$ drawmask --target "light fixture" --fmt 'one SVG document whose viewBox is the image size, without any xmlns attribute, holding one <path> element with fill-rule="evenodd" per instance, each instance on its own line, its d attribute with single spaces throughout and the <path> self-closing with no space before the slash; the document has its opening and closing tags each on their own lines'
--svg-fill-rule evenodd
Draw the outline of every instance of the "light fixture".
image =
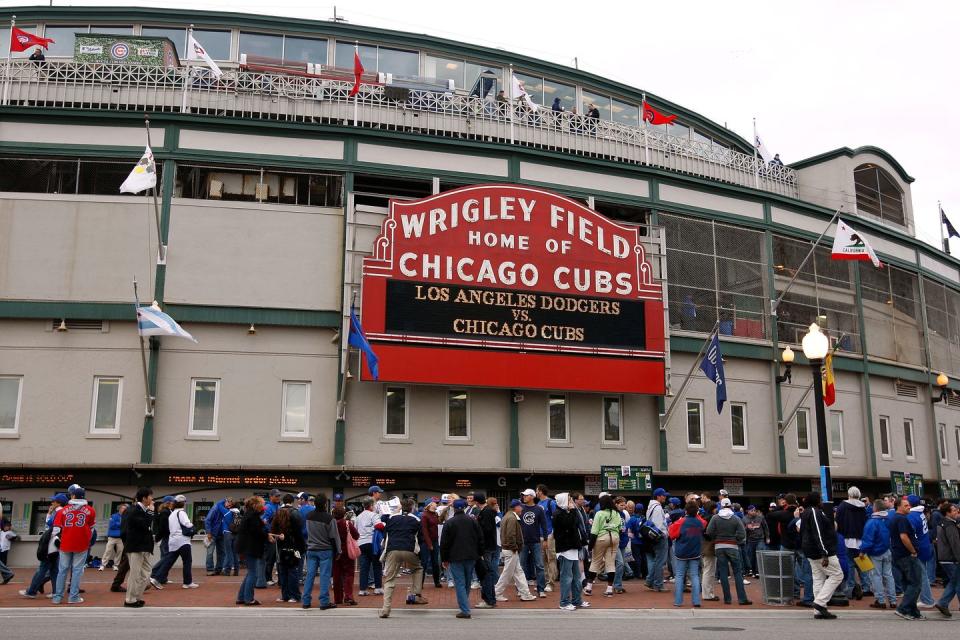
<svg viewBox="0 0 960 640">
<path fill-rule="evenodd" d="M 946 402 L 948 391 L 947 386 L 949 383 L 949 377 L 941 371 L 936 378 L 936 385 L 940 388 L 939 394 L 931 399 L 931 403 Z"/>
<path fill-rule="evenodd" d="M 826 357 L 829 347 L 829 339 L 821 332 L 820 328 L 816 323 L 812 323 L 807 334 L 802 338 L 802 349 L 805 355 L 811 362 L 815 360 L 819 361 Z"/>
<path fill-rule="evenodd" d="M 247 333 L 250 335 L 254 335 L 256 334 L 256 330 L 255 325 L 251 323 L 248 329 Z"/>
<path fill-rule="evenodd" d="M 822 497 L 825 503 L 829 502 L 832 489 L 829 449 L 829 445 L 824 407 L 823 380 L 821 367 L 829 349 L 829 339 L 821 332 L 820 327 L 817 323 L 812 323 L 807 334 L 802 338 L 802 349 L 810 364 L 813 381 L 814 404 L 817 432 L 818 458 L 820 469 L 821 491 Z"/>
<path fill-rule="evenodd" d="M 64 319 L 62 319 L 60 324 L 57 326 L 56 331 L 59 332 L 64 332 L 68 331 L 68 329 Z"/>
<path fill-rule="evenodd" d="M 792 364 L 794 363 L 795 354 L 789 345 L 782 351 L 781 360 L 785 365 L 785 370 L 783 374 L 776 376 L 775 380 L 777 384 L 781 384 L 784 382 L 792 382 L 791 373 Z"/>
</svg>

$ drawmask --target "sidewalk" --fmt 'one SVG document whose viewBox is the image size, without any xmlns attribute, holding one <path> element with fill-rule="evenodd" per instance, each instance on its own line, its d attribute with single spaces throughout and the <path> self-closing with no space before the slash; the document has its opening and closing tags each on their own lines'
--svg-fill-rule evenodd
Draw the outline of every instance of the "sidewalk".
<svg viewBox="0 0 960 640">
<path fill-rule="evenodd" d="M 181 571 L 171 570 L 169 582 L 162 591 L 148 589 L 144 597 L 148 607 L 234 607 L 238 589 L 243 576 L 205 576 L 204 570 L 194 570 L 194 580 L 202 585 L 198 589 L 183 590 Z M 673 583 L 667 583 L 668 592 L 653 592 L 645 588 L 642 581 L 624 581 L 626 593 L 607 597 L 603 596 L 604 585 L 596 584 L 593 596 L 585 598 L 594 609 L 673 609 Z M 112 570 L 99 571 L 86 569 L 82 583 L 84 603 L 73 607 L 122 607 L 124 594 L 110 592 L 109 588 L 115 574 Z M 424 606 L 407 606 L 404 601 L 411 582 L 409 576 L 401 576 L 394 594 L 393 608 L 398 609 L 457 609 L 455 590 L 447 587 L 435 588 L 429 579 L 424 586 L 423 595 L 430 603 Z M 15 578 L 0 589 L 0 608 L 40 607 L 55 606 L 42 595 L 33 600 L 22 597 L 17 592 L 27 587 L 36 568 L 14 568 Z M 738 605 L 733 589 L 733 605 L 725 605 L 720 602 L 703 602 L 703 609 L 719 609 L 733 611 L 768 609 L 807 611 L 797 606 L 769 606 L 761 604 L 761 590 L 758 579 L 751 579 L 751 584 L 746 587 L 747 594 L 754 604 L 748 607 Z M 559 605 L 559 592 L 555 591 L 536 601 L 522 602 L 508 591 L 509 602 L 498 602 L 498 608 L 523 610 L 556 609 Z M 275 586 L 256 590 L 257 598 L 265 607 L 300 609 L 300 604 L 278 603 L 279 588 Z M 383 596 L 356 596 L 358 608 L 380 608 Z M 850 607 L 837 610 L 875 610 L 868 608 L 873 598 L 865 598 L 860 601 L 852 601 Z M 479 590 L 472 590 L 471 601 L 475 605 L 479 600 Z M 684 609 L 691 608 L 690 593 L 684 595 Z M 317 608 L 317 586 L 314 586 L 313 608 Z M 722 598 L 722 589 L 717 584 L 716 595 Z M 942 590 L 936 587 L 933 594 L 938 597 Z"/>
</svg>

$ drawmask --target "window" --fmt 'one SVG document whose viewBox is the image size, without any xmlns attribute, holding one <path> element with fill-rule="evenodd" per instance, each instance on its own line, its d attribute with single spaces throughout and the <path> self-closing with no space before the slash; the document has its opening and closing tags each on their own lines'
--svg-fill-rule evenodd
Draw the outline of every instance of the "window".
<svg viewBox="0 0 960 640">
<path fill-rule="evenodd" d="M 275 203 L 305 206 L 338 207 L 342 202 L 342 176 L 330 174 L 316 174 L 281 171 L 260 167 L 245 168 L 186 165 L 178 165 L 174 196 L 185 198 Z"/>
<path fill-rule="evenodd" d="M 375 45 L 360 45 L 358 50 L 366 73 L 388 73 L 398 76 L 414 78 L 419 76 L 419 53 L 415 51 L 408 51 L 388 48 Z M 335 67 L 353 69 L 354 59 L 354 43 L 341 41 L 337 41 L 335 52 Z"/>
<path fill-rule="evenodd" d="M 892 454 L 890 444 L 889 421 L 889 417 L 881 416 L 879 418 L 880 441 L 881 449 L 881 457 L 887 459 L 892 458 Z"/>
<path fill-rule="evenodd" d="M 916 458 L 915 451 L 915 447 L 913 427 L 913 421 L 910 419 L 905 419 L 903 423 L 906 459 L 913 460 Z"/>
<path fill-rule="evenodd" d="M 612 119 L 616 122 L 634 127 L 639 127 L 639 117 L 640 109 L 638 105 L 627 103 L 613 98 L 612 103 Z"/>
<path fill-rule="evenodd" d="M 42 501 L 35 501 L 31 503 L 29 531 L 30 535 L 41 535 L 46 527 L 46 520 L 48 516 L 48 510 L 51 502 L 44 500 Z"/>
<path fill-rule="evenodd" d="M 327 41 L 323 39 L 308 38 L 302 37 L 284 36 L 284 61 L 289 62 L 309 62 L 326 65 L 327 59 Z"/>
<path fill-rule="evenodd" d="M 955 427 L 955 442 L 957 453 L 957 458 L 960 462 L 960 426 Z"/>
<path fill-rule="evenodd" d="M 18 434 L 21 398 L 22 376 L 0 376 L 0 434 Z"/>
<path fill-rule="evenodd" d="M 385 412 L 384 435 L 387 438 L 408 438 L 407 426 L 408 408 L 406 396 L 407 390 L 402 387 L 386 387 L 385 398 Z"/>
<path fill-rule="evenodd" d="M 703 405 L 702 401 L 687 401 L 687 440 L 688 448 L 694 448 L 701 449 L 705 447 L 704 429 L 703 420 Z"/>
<path fill-rule="evenodd" d="M 239 35 L 239 53 L 280 60 L 283 58 L 283 35 L 255 33 L 241 31 Z"/>
<path fill-rule="evenodd" d="M 554 81 L 550 79 L 545 79 L 543 83 L 544 103 L 545 107 L 551 107 L 555 98 L 560 98 L 560 103 L 565 112 L 570 112 L 576 108 L 576 90 L 575 86 L 569 85 Z"/>
<path fill-rule="evenodd" d="M 584 90 L 581 92 L 582 98 L 582 106 L 578 113 L 585 115 L 589 112 L 591 104 L 595 105 L 599 112 L 601 120 L 611 120 L 611 100 L 609 97 L 596 94 Z"/>
<path fill-rule="evenodd" d="M 543 77 L 526 75 L 515 71 L 513 74 L 522 85 L 524 89 L 534 102 L 539 105 L 551 106 L 545 102 L 543 87 Z"/>
<path fill-rule="evenodd" d="M 858 166 L 854 171 L 855 188 L 857 209 L 860 214 L 865 213 L 879 217 L 883 220 L 901 225 L 905 224 L 902 193 L 896 182 L 886 171 L 871 163 Z"/>
<path fill-rule="evenodd" d="M 799 409 L 795 417 L 796 422 L 797 438 L 798 453 L 803 454 L 810 454 L 811 450 L 809 428 L 809 409 Z"/>
<path fill-rule="evenodd" d="M 602 401 L 603 413 L 603 442 L 606 444 L 623 444 L 621 401 L 621 397 L 604 397 Z"/>
<path fill-rule="evenodd" d="M 182 28 L 151 26 L 143 26 L 141 29 L 141 35 L 145 36 L 162 37 L 168 38 L 175 46 L 179 57 L 184 58 L 186 55 L 186 29 Z"/>
<path fill-rule="evenodd" d="M 843 414 L 839 411 L 831 411 L 829 417 L 830 421 L 831 439 L 831 453 L 840 456 L 844 455 Z"/>
<path fill-rule="evenodd" d="M 446 436 L 449 439 L 460 440 L 469 440 L 470 434 L 469 396 L 467 390 L 449 390 L 447 396 L 447 413 Z"/>
<path fill-rule="evenodd" d="M 564 395 L 548 395 L 548 439 L 552 442 L 569 442 L 567 397 Z"/>
<path fill-rule="evenodd" d="M 938 439 L 940 458 L 942 463 L 949 463 L 949 455 L 947 447 L 946 429 L 946 425 L 941 422 L 938 426 Z"/>
<path fill-rule="evenodd" d="M 73 57 L 75 46 L 75 33 L 89 33 L 89 25 L 46 25 L 44 32 L 44 37 L 53 39 L 55 41 L 50 44 L 45 54 L 48 57 Z"/>
<path fill-rule="evenodd" d="M 62 194 L 123 195 L 118 193 L 117 186 L 128 176 L 131 166 L 131 161 L 100 161 L 67 159 L 9 158 L 0 158 L 0 191 L 35 193 Z M 160 182 L 161 168 L 158 164 L 158 185 Z"/>
<path fill-rule="evenodd" d="M 119 426 L 122 392 L 122 378 L 118 377 L 99 377 L 94 378 L 93 401 L 91 415 L 90 434 L 105 433 L 119 433 Z"/>
<path fill-rule="evenodd" d="M 220 379 L 192 379 L 191 384 L 190 419 L 189 435 L 213 436 L 217 435 L 218 423 L 218 408 Z"/>
<path fill-rule="evenodd" d="M 133 25 L 92 25 L 90 28 L 89 33 L 96 34 L 127 35 L 133 35 Z"/>
<path fill-rule="evenodd" d="M 231 32 L 220 30 L 194 29 L 193 34 L 194 39 L 204 47 L 210 57 L 215 60 L 230 60 L 231 42 Z"/>
<path fill-rule="evenodd" d="M 310 382 L 284 381 L 283 386 L 281 436 L 305 438 L 309 436 L 309 410 Z"/>
<path fill-rule="evenodd" d="M 747 424 L 746 417 L 746 405 L 738 403 L 731 403 L 730 407 L 731 423 L 731 442 L 733 450 L 746 450 L 748 446 Z"/>
</svg>

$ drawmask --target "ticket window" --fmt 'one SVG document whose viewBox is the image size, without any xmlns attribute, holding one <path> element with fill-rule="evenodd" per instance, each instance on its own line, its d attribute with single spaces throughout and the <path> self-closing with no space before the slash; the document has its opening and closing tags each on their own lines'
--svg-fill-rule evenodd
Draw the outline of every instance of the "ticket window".
<svg viewBox="0 0 960 640">
<path fill-rule="evenodd" d="M 46 526 L 46 521 L 48 509 L 51 501 L 34 501 L 31 505 L 29 535 L 38 535 L 42 534 Z"/>
<path fill-rule="evenodd" d="M 198 533 L 206 533 L 204 521 L 214 505 L 214 502 L 203 501 L 193 502 L 193 508 L 191 518 L 195 528 Z"/>
</svg>

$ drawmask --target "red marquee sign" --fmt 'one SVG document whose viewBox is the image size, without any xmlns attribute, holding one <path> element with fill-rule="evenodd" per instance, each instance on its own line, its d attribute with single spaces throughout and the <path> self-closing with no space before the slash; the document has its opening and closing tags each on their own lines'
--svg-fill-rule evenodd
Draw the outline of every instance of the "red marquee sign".
<svg viewBox="0 0 960 640">
<path fill-rule="evenodd" d="M 514 185 L 470 186 L 416 201 L 391 201 L 389 214 L 374 245 L 373 255 L 363 260 L 362 321 L 368 339 L 379 357 L 380 381 L 441 385 L 655 394 L 665 393 L 664 313 L 661 283 L 656 281 L 637 227 L 619 224 L 571 199 L 536 188 Z M 362 379 L 372 379 L 364 361 Z"/>
</svg>

